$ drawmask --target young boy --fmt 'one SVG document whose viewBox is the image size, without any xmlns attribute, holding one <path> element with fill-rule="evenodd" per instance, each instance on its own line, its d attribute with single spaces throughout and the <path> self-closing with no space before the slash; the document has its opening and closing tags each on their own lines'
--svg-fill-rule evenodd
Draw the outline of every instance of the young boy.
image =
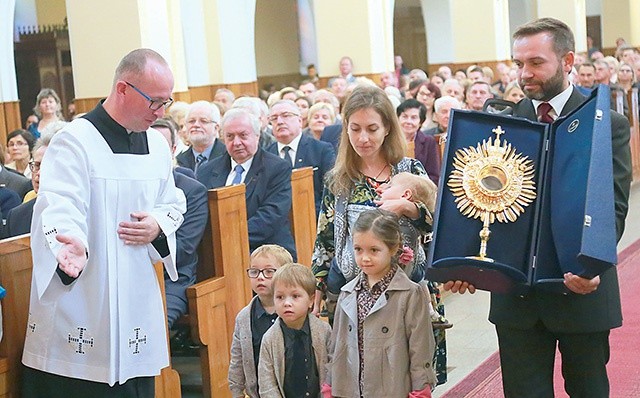
<svg viewBox="0 0 640 398">
<path fill-rule="evenodd" d="M 258 374 L 259 393 L 261 398 L 308 397 L 319 397 L 321 385 L 325 378 L 328 349 L 331 332 L 331 326 L 308 313 L 313 306 L 316 286 L 316 280 L 310 268 L 295 263 L 282 266 L 273 277 L 274 300 L 276 311 L 279 317 L 274 326 L 265 333 L 262 344 Z"/>
<path fill-rule="evenodd" d="M 251 255 L 250 266 L 247 270 L 247 275 L 250 279 L 252 290 L 256 295 L 248 305 L 237 314 L 232 344 L 228 376 L 229 386 L 233 397 L 244 397 L 259 398 L 257 374 L 261 343 L 264 334 L 270 328 L 277 318 L 273 298 L 272 279 L 278 268 L 293 261 L 291 254 L 285 249 L 277 245 L 264 245 L 257 248 Z"/>
</svg>

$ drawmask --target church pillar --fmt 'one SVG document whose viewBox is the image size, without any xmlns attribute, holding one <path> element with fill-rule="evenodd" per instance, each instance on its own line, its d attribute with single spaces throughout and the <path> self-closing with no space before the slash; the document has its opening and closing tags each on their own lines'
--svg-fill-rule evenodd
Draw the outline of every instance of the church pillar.
<svg viewBox="0 0 640 398">
<path fill-rule="evenodd" d="M 316 66 L 322 81 L 321 86 L 326 86 L 327 79 L 339 75 L 339 61 L 344 56 L 349 56 L 353 61 L 353 74 L 357 76 L 367 76 L 379 84 L 379 77 L 382 72 L 394 70 L 393 24 L 394 0 L 354 0 L 350 1 L 336 0 L 313 1 L 313 8 L 316 31 L 318 62 Z M 344 32 L 351 32 L 347 36 Z"/>
<path fill-rule="evenodd" d="M 14 59 L 13 36 L 14 20 L 15 0 L 0 1 L 0 142 L 3 147 L 8 133 L 21 127 L 21 119 L 19 107 Z"/>
<path fill-rule="evenodd" d="M 549 0 L 537 0 L 535 6 L 537 18 L 548 17 L 552 17 L 561 20 L 570 27 L 574 34 L 576 46 L 576 52 L 586 52 L 586 11 L 585 0 L 571 0 L 567 1 Z"/>
<path fill-rule="evenodd" d="M 255 26 L 254 21 L 256 0 L 219 1 L 215 0 L 194 0 L 181 2 L 182 10 L 182 18 L 187 77 L 191 100 L 213 100 L 216 89 L 224 87 L 232 90 L 236 95 L 247 94 L 257 95 L 255 52 L 254 38 Z"/>
<path fill-rule="evenodd" d="M 176 68 L 175 64 L 180 55 L 172 50 L 171 26 L 169 22 L 169 0 L 162 1 L 160 7 L 157 0 L 113 0 L 106 2 L 88 2 L 84 0 L 66 0 L 69 34 L 72 58 L 77 112 L 85 112 L 91 110 L 101 98 L 107 97 L 111 89 L 115 69 L 121 58 L 133 49 L 144 47 L 153 49 L 163 56 L 171 66 L 176 82 L 184 82 L 184 78 L 180 76 L 180 67 Z"/>
<path fill-rule="evenodd" d="M 640 25 L 638 22 L 638 15 L 640 15 L 640 2 L 636 0 L 618 0 L 616 1 L 602 1 L 602 31 L 603 41 L 602 46 L 605 54 L 614 54 L 616 49 L 615 40 L 620 37 L 625 39 L 626 43 L 637 48 L 640 47 Z"/>
<path fill-rule="evenodd" d="M 477 0 L 472 2 L 457 0 L 421 0 L 427 35 L 428 57 L 430 66 L 429 70 L 432 74 L 442 65 L 450 66 L 453 70 L 466 67 L 473 64 L 494 67 L 496 63 L 510 59 L 509 10 L 508 0 Z"/>
</svg>

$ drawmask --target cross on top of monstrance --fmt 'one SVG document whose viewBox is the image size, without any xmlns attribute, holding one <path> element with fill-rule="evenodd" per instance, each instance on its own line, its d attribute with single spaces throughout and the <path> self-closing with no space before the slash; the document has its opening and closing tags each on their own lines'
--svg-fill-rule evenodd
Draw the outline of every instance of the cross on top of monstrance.
<svg viewBox="0 0 640 398">
<path fill-rule="evenodd" d="M 533 161 L 521 154 L 506 140 L 501 141 L 500 136 L 506 133 L 501 126 L 496 126 L 492 131 L 496 136 L 495 141 L 490 137 L 484 140 L 475 147 L 460 148 L 456 152 L 453 162 L 453 169 L 449 176 L 448 185 L 455 199 L 458 210 L 466 217 L 480 219 L 483 223 L 483 227 L 480 232 L 481 244 L 479 255 L 472 257 L 484 261 L 494 261 L 485 255 L 490 233 L 489 226 L 496 220 L 503 223 L 514 222 L 523 213 L 525 208 L 536 198 L 536 191 L 534 178 L 535 174 Z"/>
<path fill-rule="evenodd" d="M 496 134 L 496 141 L 500 142 L 499 141 L 500 139 L 500 135 L 507 133 L 500 127 L 502 126 L 498 126 L 491 131 Z"/>
</svg>

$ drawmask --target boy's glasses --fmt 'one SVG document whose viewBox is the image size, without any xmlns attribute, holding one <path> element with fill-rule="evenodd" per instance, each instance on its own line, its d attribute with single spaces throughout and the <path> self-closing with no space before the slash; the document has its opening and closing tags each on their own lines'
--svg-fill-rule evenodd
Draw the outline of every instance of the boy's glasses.
<svg viewBox="0 0 640 398">
<path fill-rule="evenodd" d="M 252 279 L 258 278 L 261 273 L 265 279 L 271 279 L 277 270 L 272 268 L 258 269 L 254 268 L 250 268 L 246 270 L 248 277 Z"/>
</svg>

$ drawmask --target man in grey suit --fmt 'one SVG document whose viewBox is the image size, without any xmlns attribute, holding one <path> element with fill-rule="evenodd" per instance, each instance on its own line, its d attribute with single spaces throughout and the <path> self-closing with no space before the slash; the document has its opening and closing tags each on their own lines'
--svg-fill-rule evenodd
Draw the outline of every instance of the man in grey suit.
<svg viewBox="0 0 640 398">
<path fill-rule="evenodd" d="M 572 397 L 609 397 L 609 384 L 606 366 L 609 359 L 609 334 L 611 329 L 621 326 L 622 320 L 617 272 L 614 266 L 598 276 L 589 279 L 568 272 L 564 274 L 564 284 L 572 293 L 564 295 L 547 292 L 534 287 L 527 295 L 503 294 L 492 294 L 489 320 L 495 324 L 499 343 L 505 397 L 554 397 L 553 372 L 556 347 L 561 351 L 565 391 Z M 514 34 L 513 59 L 518 68 L 518 80 L 527 97 L 514 106 L 513 115 L 548 123 L 578 107 L 586 98 L 567 80 L 574 62 L 574 38 L 569 26 L 553 18 L 543 18 L 519 27 Z M 621 114 L 611 111 L 611 124 L 613 175 L 617 238 L 621 237 L 627 212 L 631 173 L 628 121 Z M 456 292 L 475 291 L 474 287 L 463 281 L 445 283 L 445 288 Z"/>
<path fill-rule="evenodd" d="M 21 201 L 27 193 L 32 190 L 32 186 L 31 182 L 28 178 L 21 174 L 12 170 L 8 169 L 2 164 L 0 164 L 0 186 L 4 186 L 9 189 L 19 194 Z"/>
</svg>

